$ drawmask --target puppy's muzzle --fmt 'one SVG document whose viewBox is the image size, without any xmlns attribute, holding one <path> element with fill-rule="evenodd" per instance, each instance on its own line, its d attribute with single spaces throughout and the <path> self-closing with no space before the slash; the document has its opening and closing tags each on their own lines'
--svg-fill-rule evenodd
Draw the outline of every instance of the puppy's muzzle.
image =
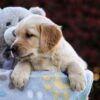
<svg viewBox="0 0 100 100">
<path fill-rule="evenodd" d="M 11 52 L 16 56 L 20 55 L 19 54 L 19 49 L 17 45 L 13 45 L 11 48 Z"/>
</svg>

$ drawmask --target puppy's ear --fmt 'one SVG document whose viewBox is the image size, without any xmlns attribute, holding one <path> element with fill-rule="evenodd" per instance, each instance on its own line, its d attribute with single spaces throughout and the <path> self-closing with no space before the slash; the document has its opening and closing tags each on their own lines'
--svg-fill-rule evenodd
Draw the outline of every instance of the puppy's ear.
<svg viewBox="0 0 100 100">
<path fill-rule="evenodd" d="M 47 51 L 51 50 L 56 46 L 60 39 L 62 35 L 61 28 L 60 30 L 59 26 L 55 25 L 56 24 L 52 25 L 43 23 L 43 24 L 40 25 L 40 50 L 42 53 L 49 52 Z"/>
</svg>

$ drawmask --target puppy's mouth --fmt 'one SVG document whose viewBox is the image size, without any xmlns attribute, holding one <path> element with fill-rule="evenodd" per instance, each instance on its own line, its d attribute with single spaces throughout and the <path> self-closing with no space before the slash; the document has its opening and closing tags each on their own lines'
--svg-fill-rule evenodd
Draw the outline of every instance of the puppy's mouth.
<svg viewBox="0 0 100 100">
<path fill-rule="evenodd" d="M 23 59 L 21 58 L 27 58 L 33 55 L 33 53 L 29 53 L 29 54 L 24 55 L 19 58 Z"/>
</svg>

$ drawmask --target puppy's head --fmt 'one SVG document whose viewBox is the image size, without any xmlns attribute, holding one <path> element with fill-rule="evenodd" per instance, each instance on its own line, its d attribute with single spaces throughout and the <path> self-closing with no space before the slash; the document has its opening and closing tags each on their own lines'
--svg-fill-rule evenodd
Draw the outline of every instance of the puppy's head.
<svg viewBox="0 0 100 100">
<path fill-rule="evenodd" d="M 13 55 L 18 57 L 21 58 L 33 55 L 35 55 L 35 53 L 46 53 L 52 50 L 58 43 L 62 35 L 62 33 L 59 26 L 53 23 L 52 21 L 45 17 L 36 15 L 32 15 L 32 16 L 26 18 L 20 22 L 16 28 L 15 33 L 16 31 L 16 39 L 12 45 L 11 47 Z"/>
</svg>

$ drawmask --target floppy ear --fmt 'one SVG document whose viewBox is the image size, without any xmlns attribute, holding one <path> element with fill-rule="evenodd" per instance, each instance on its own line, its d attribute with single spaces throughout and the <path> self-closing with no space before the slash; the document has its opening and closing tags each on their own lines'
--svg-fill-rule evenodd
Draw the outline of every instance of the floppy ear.
<svg viewBox="0 0 100 100">
<path fill-rule="evenodd" d="M 56 46 L 60 39 L 62 35 L 61 29 L 59 28 L 60 27 L 54 24 L 52 25 L 44 23 L 40 25 L 40 50 L 42 53 L 49 52 L 47 51 L 51 50 Z"/>
</svg>

